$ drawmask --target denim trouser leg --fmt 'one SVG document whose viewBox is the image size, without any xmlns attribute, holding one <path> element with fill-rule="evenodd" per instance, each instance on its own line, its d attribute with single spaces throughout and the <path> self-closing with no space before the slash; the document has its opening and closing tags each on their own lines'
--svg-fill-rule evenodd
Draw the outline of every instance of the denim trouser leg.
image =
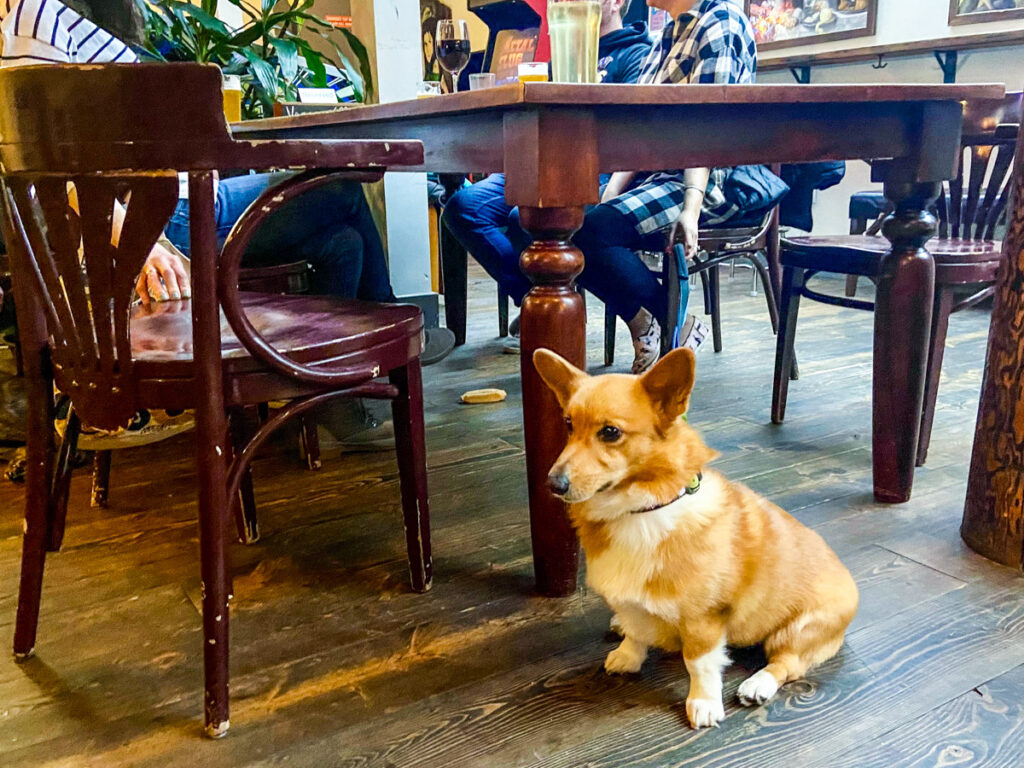
<svg viewBox="0 0 1024 768">
<path fill-rule="evenodd" d="M 621 212 L 603 203 L 587 211 L 582 227 L 572 239 L 584 254 L 585 268 L 578 281 L 584 288 L 593 293 L 625 321 L 631 320 L 642 306 L 664 324 L 667 310 L 666 293 L 656 277 L 634 252 L 640 250 L 661 250 L 664 246 L 664 233 L 658 232 L 646 235 L 639 235 L 630 221 Z"/>
<path fill-rule="evenodd" d="M 492 174 L 483 180 L 457 192 L 444 207 L 443 220 L 454 236 L 518 305 L 531 286 L 518 267 L 523 233 L 512 231 L 509 219 L 512 209 L 505 201 L 505 174 Z"/>
</svg>

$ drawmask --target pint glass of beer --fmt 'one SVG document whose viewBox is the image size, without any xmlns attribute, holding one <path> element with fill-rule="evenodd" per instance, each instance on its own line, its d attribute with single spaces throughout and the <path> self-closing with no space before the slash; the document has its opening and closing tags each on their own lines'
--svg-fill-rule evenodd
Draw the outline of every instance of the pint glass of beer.
<svg viewBox="0 0 1024 768">
<path fill-rule="evenodd" d="M 563 83 L 600 83 L 598 71 L 598 53 L 601 16 L 601 3 L 597 0 L 548 0 L 548 22 L 550 34 L 551 50 L 552 81 Z"/>
</svg>

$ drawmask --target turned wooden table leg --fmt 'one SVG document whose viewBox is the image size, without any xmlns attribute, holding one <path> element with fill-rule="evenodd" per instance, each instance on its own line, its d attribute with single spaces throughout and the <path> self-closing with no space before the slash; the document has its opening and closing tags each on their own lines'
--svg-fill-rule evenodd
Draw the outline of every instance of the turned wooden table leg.
<svg viewBox="0 0 1024 768">
<path fill-rule="evenodd" d="M 996 288 L 984 375 L 961 532 L 962 538 L 975 551 L 997 562 L 1018 568 L 1024 567 L 1024 348 L 1024 189 L 1024 144 L 1019 142 L 1013 182 L 1015 206 L 1004 244 L 1004 255 Z"/>
<path fill-rule="evenodd" d="M 904 503 L 910 498 L 919 436 L 928 353 L 935 274 L 934 262 L 924 245 L 936 233 L 936 220 L 927 210 L 942 189 L 939 183 L 886 182 L 885 196 L 896 205 L 895 215 L 884 224 L 883 232 L 893 245 L 882 261 L 876 296 L 874 319 L 873 440 L 874 495 L 879 502 Z"/>
<path fill-rule="evenodd" d="M 524 420 L 531 528 L 535 572 L 539 592 L 549 596 L 563 596 L 575 591 L 579 559 L 579 544 L 568 518 L 564 503 L 551 495 L 546 486 L 546 476 L 565 444 L 567 436 L 563 415 L 555 397 L 540 379 L 534 367 L 532 356 L 535 349 L 544 347 L 555 351 L 580 368 L 585 368 L 585 335 L 583 299 L 573 288 L 573 281 L 583 268 L 583 255 L 569 240 L 583 222 L 583 208 L 544 208 L 520 207 L 520 223 L 535 240 L 521 255 L 521 268 L 534 285 L 523 301 L 521 312 L 521 358 Z"/>
</svg>

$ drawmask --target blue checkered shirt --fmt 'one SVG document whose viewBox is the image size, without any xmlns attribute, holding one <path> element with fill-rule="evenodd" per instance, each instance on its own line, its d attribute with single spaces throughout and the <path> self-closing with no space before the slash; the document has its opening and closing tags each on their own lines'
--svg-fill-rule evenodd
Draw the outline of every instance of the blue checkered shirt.
<svg viewBox="0 0 1024 768">
<path fill-rule="evenodd" d="M 747 84 L 754 83 L 757 65 L 756 47 L 752 27 L 742 10 L 730 0 L 700 0 L 693 8 L 665 26 L 640 70 L 639 84 Z M 685 188 L 681 171 L 649 174 L 628 191 L 608 203 L 629 217 L 639 234 L 644 235 L 670 227 L 682 213 Z M 729 168 L 712 169 L 705 195 L 701 219 L 702 226 L 721 225 L 741 211 L 727 201 L 722 190 Z"/>
</svg>

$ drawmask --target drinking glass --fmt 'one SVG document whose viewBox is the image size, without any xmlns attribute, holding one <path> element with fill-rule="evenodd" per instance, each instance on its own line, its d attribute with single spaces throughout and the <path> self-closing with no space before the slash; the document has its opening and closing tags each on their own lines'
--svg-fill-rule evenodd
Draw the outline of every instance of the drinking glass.
<svg viewBox="0 0 1024 768">
<path fill-rule="evenodd" d="M 223 75 L 223 106 L 227 122 L 231 123 L 240 122 L 242 118 L 241 110 L 242 94 L 242 87 L 240 75 Z"/>
<path fill-rule="evenodd" d="M 598 71 L 598 55 L 601 15 L 601 3 L 597 0 L 548 0 L 548 18 L 551 46 L 551 65 L 552 81 L 562 83 L 600 83 Z"/>
<path fill-rule="evenodd" d="M 443 19 L 438 21 L 436 35 L 437 59 L 441 67 L 452 76 L 453 92 L 458 92 L 458 77 L 469 61 L 471 51 L 468 27 L 464 20 Z"/>
</svg>

